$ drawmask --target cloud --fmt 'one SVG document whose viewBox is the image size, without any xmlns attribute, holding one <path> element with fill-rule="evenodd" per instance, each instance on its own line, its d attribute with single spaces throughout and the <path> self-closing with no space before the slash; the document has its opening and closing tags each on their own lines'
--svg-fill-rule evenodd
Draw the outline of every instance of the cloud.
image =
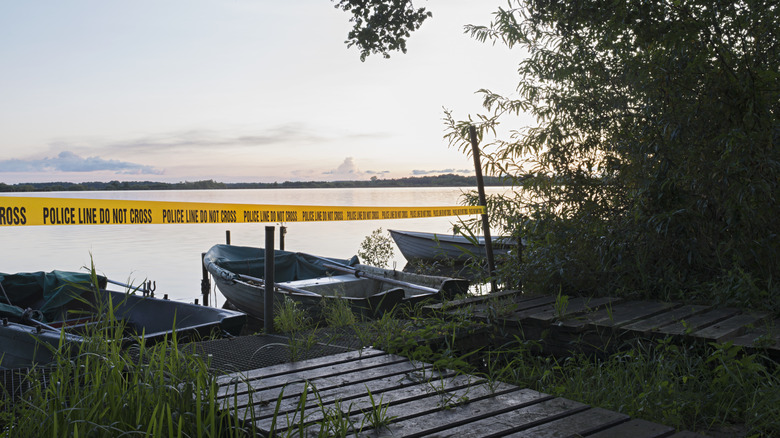
<svg viewBox="0 0 780 438">
<path fill-rule="evenodd" d="M 380 175 L 387 174 L 391 173 L 391 172 L 387 170 L 379 171 L 368 170 L 364 172 L 365 174 L 374 175 Z"/>
<path fill-rule="evenodd" d="M 112 171 L 117 174 L 152 174 L 156 175 L 163 174 L 162 170 L 149 166 L 129 162 L 114 160 L 107 160 L 96 156 L 84 158 L 69 151 L 62 151 L 55 157 L 48 157 L 41 159 L 13 159 L 0 161 L 0 172 L 20 172 L 24 173 L 37 172 L 85 172 Z"/>
<path fill-rule="evenodd" d="M 158 134 L 105 144 L 105 147 L 126 153 L 151 153 L 177 151 L 197 151 L 203 149 L 211 151 L 217 148 L 255 148 L 265 146 L 277 148 L 294 146 L 304 144 L 318 144 L 335 141 L 340 142 L 357 139 L 361 140 L 388 137 L 385 133 L 338 133 L 328 132 L 300 123 L 291 123 L 276 126 L 256 132 L 244 133 L 229 133 L 206 129 L 192 130 Z"/>
<path fill-rule="evenodd" d="M 353 180 L 362 178 L 365 174 L 359 170 L 352 157 L 347 157 L 336 169 L 324 172 L 323 171 L 323 175 L 327 175 L 337 180 Z"/>
<path fill-rule="evenodd" d="M 457 174 L 470 173 L 474 171 L 467 169 L 443 169 L 441 170 L 412 170 L 412 175 L 421 175 L 442 174 Z"/>
</svg>

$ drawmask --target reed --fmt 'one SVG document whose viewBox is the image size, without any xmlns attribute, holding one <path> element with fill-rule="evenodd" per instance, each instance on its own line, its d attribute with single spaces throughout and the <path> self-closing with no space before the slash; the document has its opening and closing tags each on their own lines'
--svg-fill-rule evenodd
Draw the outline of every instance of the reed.
<svg viewBox="0 0 780 438">
<path fill-rule="evenodd" d="M 26 377 L 32 386 L 22 397 L 15 400 L 2 399 L 2 437 L 115 437 L 119 436 L 150 437 L 250 437 L 258 435 L 251 425 L 240 420 L 236 412 L 216 397 L 217 391 L 216 376 L 209 372 L 208 363 L 201 357 L 183 352 L 175 333 L 158 343 L 149 346 L 142 335 L 132 339 L 132 345 L 128 347 L 123 322 L 116 319 L 112 311 L 114 303 L 107 302 L 102 319 L 85 331 L 86 342 L 69 346 L 62 337 L 59 345 L 54 349 L 55 361 L 48 369 L 32 368 Z"/>
</svg>

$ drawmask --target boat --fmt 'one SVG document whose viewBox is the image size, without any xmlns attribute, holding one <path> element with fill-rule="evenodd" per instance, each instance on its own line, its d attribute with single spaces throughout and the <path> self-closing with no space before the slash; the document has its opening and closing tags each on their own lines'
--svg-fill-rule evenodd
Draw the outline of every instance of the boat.
<svg viewBox="0 0 780 438">
<path fill-rule="evenodd" d="M 217 332 L 238 336 L 248 317 L 243 313 L 230 310 L 206 307 L 188 303 L 156 298 L 147 289 L 127 287 L 125 291 L 111 291 L 106 289 L 110 280 L 103 276 L 93 276 L 89 273 L 56 271 L 9 274 L 0 273 L 0 368 L 28 368 L 36 364 L 45 365 L 55 358 L 47 345 L 56 348 L 62 339 L 70 348 L 85 341 L 87 333 L 107 320 L 105 316 L 112 314 L 115 319 L 124 323 L 121 341 L 125 345 L 137 341 L 142 337 L 148 345 L 169 337 L 175 332 L 179 339 L 211 335 Z"/>
<path fill-rule="evenodd" d="M 454 260 L 458 262 L 463 262 L 473 259 L 486 257 L 485 237 L 481 236 L 468 237 L 461 235 L 454 235 L 409 231 L 394 230 L 390 229 L 390 234 L 404 257 L 409 261 L 420 260 L 430 261 L 439 260 Z M 494 256 L 504 255 L 518 249 L 517 240 L 511 237 L 503 236 L 496 236 L 491 238 Z"/>
<path fill-rule="evenodd" d="M 346 259 L 323 257 L 304 253 L 274 250 L 274 303 L 281 303 L 287 297 L 301 304 L 314 318 L 318 318 L 325 300 L 344 300 L 357 315 L 371 318 L 378 316 L 399 305 L 416 303 L 426 300 L 437 300 L 448 299 L 468 291 L 469 281 L 464 279 L 414 274 L 360 264 L 357 257 Z M 264 273 L 265 267 L 265 252 L 263 248 L 219 244 L 212 247 L 203 257 L 203 262 L 221 292 L 234 307 L 260 319 L 264 319 L 265 297 Z"/>
</svg>

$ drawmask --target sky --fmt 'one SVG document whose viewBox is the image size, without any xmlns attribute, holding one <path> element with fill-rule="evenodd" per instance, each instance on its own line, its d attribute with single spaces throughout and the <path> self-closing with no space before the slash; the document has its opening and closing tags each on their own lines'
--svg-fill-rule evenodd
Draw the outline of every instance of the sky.
<svg viewBox="0 0 780 438">
<path fill-rule="evenodd" d="M 361 63 L 357 48 L 346 48 L 350 14 L 335 8 L 331 0 L 44 0 L 28 1 L 0 0 L 0 181 L 8 184 L 57 181 L 181 181 L 260 182 L 356 180 L 474 172 L 472 159 L 448 145 L 445 139 L 444 108 L 450 109 L 458 120 L 483 111 L 477 89 L 486 88 L 510 96 L 516 91 L 519 54 L 503 46 L 477 42 L 463 32 L 464 24 L 488 24 L 503 0 L 417 0 L 414 5 L 427 7 L 434 14 L 407 42 L 408 53 L 393 52 L 389 60 L 374 54 Z"/>
</svg>

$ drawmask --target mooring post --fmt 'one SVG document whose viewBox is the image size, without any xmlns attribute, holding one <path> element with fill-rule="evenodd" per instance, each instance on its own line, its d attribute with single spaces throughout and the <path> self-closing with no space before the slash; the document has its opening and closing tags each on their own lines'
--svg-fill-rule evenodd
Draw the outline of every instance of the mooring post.
<svg viewBox="0 0 780 438">
<path fill-rule="evenodd" d="M 211 289 L 208 270 L 206 268 L 204 261 L 206 253 L 202 253 L 201 258 L 202 275 L 201 286 L 201 291 L 203 298 L 203 306 L 209 306 L 209 294 Z"/>
<path fill-rule="evenodd" d="M 287 231 L 285 226 L 280 226 L 280 250 L 285 250 L 285 236 Z"/>
<path fill-rule="evenodd" d="M 492 293 L 498 290 L 495 278 L 495 266 L 489 222 L 487 211 L 487 205 L 481 166 L 480 157 L 480 152 L 478 144 L 476 129 L 473 125 L 469 125 L 469 131 L 475 168 L 479 200 L 479 204 L 485 208 L 485 213 L 482 214 L 482 220 L 486 251 Z"/>
<path fill-rule="evenodd" d="M 264 297 L 264 323 L 265 333 L 269 334 L 274 332 L 273 327 L 273 311 L 275 282 L 274 275 L 274 226 L 265 226 L 265 238 L 266 236 L 265 248 Z"/>
<path fill-rule="evenodd" d="M 231 241 L 230 230 L 226 230 L 226 244 L 229 245 L 231 244 Z"/>
</svg>

